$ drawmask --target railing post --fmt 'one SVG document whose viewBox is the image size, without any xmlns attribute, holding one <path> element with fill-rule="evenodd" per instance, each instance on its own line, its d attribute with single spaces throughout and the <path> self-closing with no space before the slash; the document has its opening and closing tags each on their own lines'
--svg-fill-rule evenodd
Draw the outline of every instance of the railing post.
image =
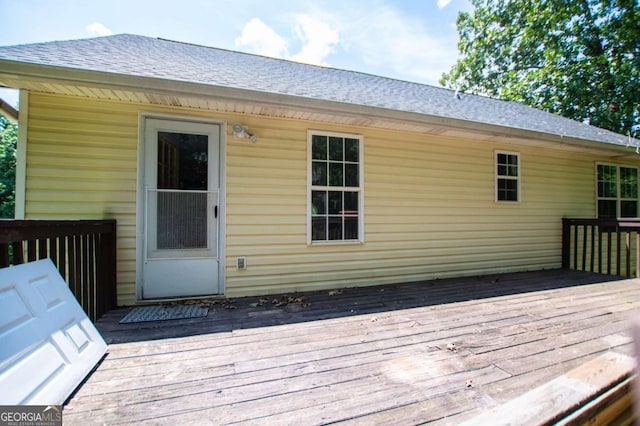
<svg viewBox="0 0 640 426">
<path fill-rule="evenodd" d="M 570 219 L 564 218 L 562 220 L 562 268 L 566 269 L 570 269 L 571 237 L 571 230 Z"/>
</svg>

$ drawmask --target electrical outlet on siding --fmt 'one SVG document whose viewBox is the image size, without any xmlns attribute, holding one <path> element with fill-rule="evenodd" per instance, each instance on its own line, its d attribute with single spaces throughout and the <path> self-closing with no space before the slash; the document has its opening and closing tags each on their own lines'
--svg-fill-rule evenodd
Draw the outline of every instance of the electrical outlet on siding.
<svg viewBox="0 0 640 426">
<path fill-rule="evenodd" d="M 236 267 L 238 270 L 242 270 L 246 269 L 247 266 L 246 261 L 246 256 L 236 257 Z"/>
</svg>

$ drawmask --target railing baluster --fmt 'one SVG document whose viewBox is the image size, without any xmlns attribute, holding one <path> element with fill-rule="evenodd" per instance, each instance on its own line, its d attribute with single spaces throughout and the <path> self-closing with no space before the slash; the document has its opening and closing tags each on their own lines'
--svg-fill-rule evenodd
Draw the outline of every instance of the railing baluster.
<svg viewBox="0 0 640 426">
<path fill-rule="evenodd" d="M 587 226 L 586 224 L 582 227 L 583 231 L 583 235 L 582 252 L 582 270 L 586 270 L 586 265 L 587 245 L 588 247 L 587 240 L 588 235 L 587 232 Z"/>
<path fill-rule="evenodd" d="M 595 272 L 594 269 L 595 246 L 595 225 L 591 224 L 590 228 L 591 232 L 591 246 L 590 267 L 590 272 Z"/>
<path fill-rule="evenodd" d="M 24 245 L 25 241 L 15 241 L 11 243 L 13 250 L 13 263 L 14 265 L 18 265 L 24 263 Z"/>
<path fill-rule="evenodd" d="M 87 301 L 88 305 L 87 307 L 88 311 L 92 313 L 93 316 L 97 316 L 96 299 L 96 289 L 95 266 L 96 261 L 95 254 L 96 234 L 90 234 L 87 236 L 88 242 L 88 247 L 87 262 L 88 266 L 87 281 Z"/>
<path fill-rule="evenodd" d="M 616 271 L 618 276 L 622 276 L 621 265 L 621 232 L 619 226 L 616 226 Z"/>
<path fill-rule="evenodd" d="M 609 228 L 607 231 L 607 274 L 611 275 L 612 271 L 612 261 L 611 257 L 612 253 L 611 245 L 612 241 L 611 235 L 611 231 Z"/>
<path fill-rule="evenodd" d="M 37 260 L 36 253 L 36 240 L 28 240 L 27 243 L 27 256 L 28 262 L 34 261 Z"/>
<path fill-rule="evenodd" d="M 58 253 L 60 261 L 58 265 L 58 270 L 65 281 L 68 275 L 67 270 L 69 259 L 68 260 L 67 242 L 67 236 L 60 236 L 58 239 Z"/>
<path fill-rule="evenodd" d="M 578 268 L 578 228 L 579 230 L 578 225 L 573 226 L 574 232 L 574 251 L 573 255 L 574 263 L 574 269 L 577 270 Z"/>
<path fill-rule="evenodd" d="M 626 231 L 625 236 L 625 241 L 626 255 L 625 259 L 626 263 L 626 275 L 627 277 L 631 277 L 631 267 L 630 263 L 631 251 L 630 252 L 631 246 L 631 240 L 630 242 L 631 233 Z"/>
<path fill-rule="evenodd" d="M 602 267 L 602 246 L 603 240 L 602 235 L 603 233 L 600 226 L 598 228 L 598 272 L 601 273 L 603 272 Z"/>
<path fill-rule="evenodd" d="M 41 239 L 38 239 L 38 259 L 44 259 L 48 257 L 47 248 L 47 239 L 43 238 L 39 238 Z"/>
</svg>

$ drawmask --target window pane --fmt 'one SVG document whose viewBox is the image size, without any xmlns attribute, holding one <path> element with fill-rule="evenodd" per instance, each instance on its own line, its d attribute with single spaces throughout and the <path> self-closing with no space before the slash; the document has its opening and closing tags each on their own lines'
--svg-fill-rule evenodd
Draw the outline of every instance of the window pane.
<svg viewBox="0 0 640 426">
<path fill-rule="evenodd" d="M 518 194 L 517 187 L 518 189 L 518 184 L 517 180 L 509 179 L 498 179 L 498 201 L 518 201 Z"/>
<path fill-rule="evenodd" d="M 343 207 L 342 200 L 343 192 L 331 191 L 328 194 L 328 214 L 342 214 Z"/>
<path fill-rule="evenodd" d="M 329 137 L 329 159 L 337 161 L 344 161 L 343 148 L 343 138 L 337 137 Z"/>
<path fill-rule="evenodd" d="M 616 200 L 598 200 L 598 218 L 617 218 L 616 209 Z"/>
<path fill-rule="evenodd" d="M 598 197 L 615 198 L 617 197 L 617 190 L 615 182 L 598 182 Z"/>
<path fill-rule="evenodd" d="M 325 136 L 313 135 L 312 140 L 312 158 L 314 159 L 327 160 L 327 137 Z"/>
<path fill-rule="evenodd" d="M 500 176 L 509 176 L 516 177 L 519 175 L 518 170 L 518 155 L 502 154 L 497 154 L 497 174 Z"/>
<path fill-rule="evenodd" d="M 158 132 L 158 158 L 157 165 L 158 189 L 208 190 L 208 136 L 182 133 Z"/>
<path fill-rule="evenodd" d="M 359 162 L 359 140 L 355 139 L 345 139 L 345 161 L 350 162 L 355 162 L 355 163 Z"/>
<path fill-rule="evenodd" d="M 337 186 L 342 187 L 344 186 L 343 175 L 343 163 L 329 163 L 329 186 Z"/>
<path fill-rule="evenodd" d="M 317 161 L 312 162 L 312 185 L 317 186 L 327 186 L 327 167 L 328 163 Z"/>
<path fill-rule="evenodd" d="M 345 232 L 344 239 L 355 240 L 359 239 L 358 232 L 358 217 L 345 217 L 344 222 L 344 234 Z"/>
<path fill-rule="evenodd" d="M 597 175 L 598 183 L 598 197 L 610 197 L 614 198 L 617 197 L 617 170 L 616 166 L 598 165 L 598 171 Z"/>
<path fill-rule="evenodd" d="M 328 217 L 329 224 L 328 239 L 331 240 L 342 240 L 343 238 L 342 227 L 343 229 L 342 222 L 343 221 L 342 217 Z"/>
<path fill-rule="evenodd" d="M 359 185 L 358 164 L 345 164 L 345 187 L 358 187 Z"/>
<path fill-rule="evenodd" d="M 321 240 L 327 240 L 327 228 L 326 217 L 313 217 L 312 220 L 312 240 L 316 241 Z"/>
<path fill-rule="evenodd" d="M 636 168 L 631 168 L 621 167 L 620 170 L 621 192 L 621 197 L 628 199 L 638 199 L 638 172 Z"/>
<path fill-rule="evenodd" d="M 344 192 L 344 206 L 345 214 L 357 214 L 359 209 L 358 202 L 358 192 Z"/>
<path fill-rule="evenodd" d="M 312 215 L 322 214 L 326 214 L 327 212 L 326 208 L 327 192 L 325 191 L 312 191 Z"/>
<path fill-rule="evenodd" d="M 633 217 L 633 218 L 637 217 L 637 201 L 621 201 L 621 217 L 626 217 L 628 218 Z"/>
</svg>

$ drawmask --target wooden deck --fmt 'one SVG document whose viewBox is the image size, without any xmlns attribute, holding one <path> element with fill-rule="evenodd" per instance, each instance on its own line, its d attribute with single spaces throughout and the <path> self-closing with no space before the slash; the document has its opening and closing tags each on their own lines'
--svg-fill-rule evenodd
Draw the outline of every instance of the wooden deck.
<svg viewBox="0 0 640 426">
<path fill-rule="evenodd" d="M 117 323 L 130 309 L 114 310 L 98 321 L 98 328 L 110 344 L 108 355 L 64 407 L 64 424 L 108 424 L 131 423 L 175 424 L 317 424 L 340 423 L 371 425 L 425 423 L 456 424 L 512 399 L 608 351 L 633 354 L 628 322 L 640 306 L 640 282 L 581 272 L 558 270 L 472 278 L 450 279 L 400 285 L 308 293 L 286 305 L 276 306 L 271 295 L 268 305 L 256 306 L 260 298 L 237 299 L 234 304 L 213 304 L 206 318 L 121 325 Z"/>
</svg>

